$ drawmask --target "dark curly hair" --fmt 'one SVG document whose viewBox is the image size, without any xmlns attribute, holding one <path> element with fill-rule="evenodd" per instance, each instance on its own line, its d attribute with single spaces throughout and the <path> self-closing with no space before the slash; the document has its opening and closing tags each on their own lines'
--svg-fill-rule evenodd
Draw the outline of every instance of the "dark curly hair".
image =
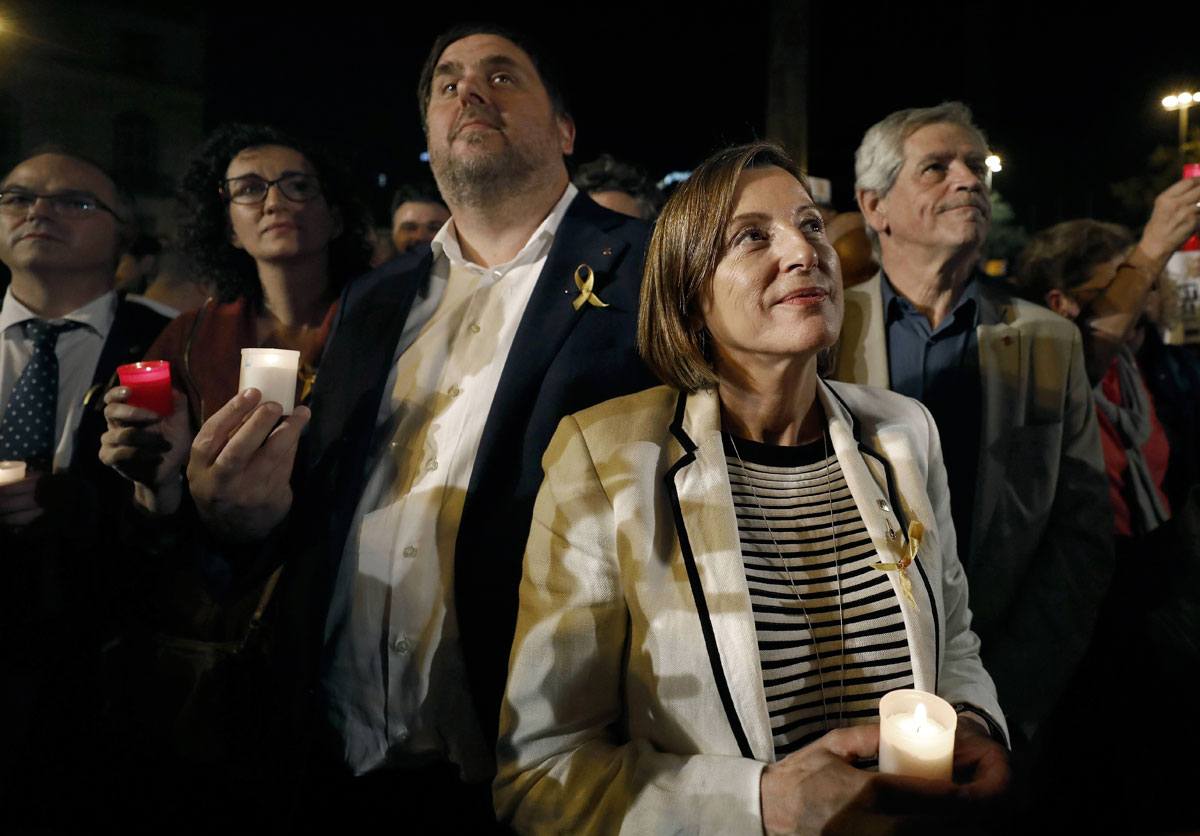
<svg viewBox="0 0 1200 836">
<path fill-rule="evenodd" d="M 267 125 L 227 123 L 213 131 L 186 170 L 176 191 L 181 210 L 180 247 L 196 264 L 201 274 L 215 282 L 219 299 L 225 303 L 242 297 L 257 306 L 262 303 L 262 291 L 254 259 L 230 242 L 228 208 L 219 190 L 232 159 L 245 149 L 273 145 L 294 149 L 304 155 L 318 173 L 327 205 L 340 216 L 341 231 L 329 246 L 329 272 L 332 290 L 339 291 L 346 282 L 368 270 L 371 250 L 367 242 L 367 231 L 371 224 L 368 210 L 353 194 L 348 171 L 320 146 Z"/>
</svg>

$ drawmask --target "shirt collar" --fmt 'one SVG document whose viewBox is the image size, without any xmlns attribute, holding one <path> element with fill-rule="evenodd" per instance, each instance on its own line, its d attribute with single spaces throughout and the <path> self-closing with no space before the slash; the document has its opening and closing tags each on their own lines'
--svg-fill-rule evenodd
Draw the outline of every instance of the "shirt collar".
<svg viewBox="0 0 1200 836">
<path fill-rule="evenodd" d="M 81 323 L 102 339 L 106 339 L 114 321 L 117 303 L 116 291 L 109 291 L 81 307 L 54 321 L 68 320 Z M 11 286 L 6 291 L 0 311 L 0 334 L 11 327 L 40 317 L 14 297 Z"/>
<path fill-rule="evenodd" d="M 536 259 L 547 249 L 564 217 L 570 204 L 578 194 L 578 189 L 574 184 L 568 183 L 567 188 L 543 221 L 531 235 L 516 257 L 504 264 L 489 268 L 501 273 L 515 265 Z M 437 234 L 430 244 L 435 262 L 444 256 L 450 259 L 451 263 L 471 265 L 479 269 L 483 268 L 468 261 L 463 257 L 452 216 Z"/>
<path fill-rule="evenodd" d="M 941 328 L 950 322 L 957 322 L 960 316 L 969 317 L 970 327 L 977 327 L 979 323 L 979 309 L 978 298 L 980 281 L 978 272 L 972 274 L 956 306 L 942 322 Z M 896 291 L 886 274 L 881 271 L 881 296 L 885 314 L 885 322 L 890 323 L 903 318 L 908 315 L 919 315 L 911 302 Z"/>
</svg>

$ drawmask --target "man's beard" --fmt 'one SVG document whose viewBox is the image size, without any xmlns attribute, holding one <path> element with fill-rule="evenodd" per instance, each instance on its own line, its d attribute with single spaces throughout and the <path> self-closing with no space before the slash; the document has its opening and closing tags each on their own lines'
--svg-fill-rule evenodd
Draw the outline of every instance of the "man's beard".
<svg viewBox="0 0 1200 836">
<path fill-rule="evenodd" d="M 561 152 L 558 147 L 543 143 L 519 146 L 506 141 L 500 149 L 493 152 L 483 152 L 456 156 L 451 150 L 452 142 L 437 151 L 430 149 L 430 165 L 441 192 L 450 204 L 480 208 L 502 204 L 505 198 L 541 186 L 544 180 L 552 180 L 555 175 L 554 167 L 547 165 L 547 159 L 560 159 Z M 482 144 L 487 138 L 479 135 L 477 142 Z"/>
</svg>

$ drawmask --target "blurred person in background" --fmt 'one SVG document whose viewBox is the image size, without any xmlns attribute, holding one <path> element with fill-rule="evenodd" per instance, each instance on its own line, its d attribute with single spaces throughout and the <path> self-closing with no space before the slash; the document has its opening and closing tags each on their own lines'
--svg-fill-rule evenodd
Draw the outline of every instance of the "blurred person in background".
<svg viewBox="0 0 1200 836">
<path fill-rule="evenodd" d="M 450 216 L 450 212 L 433 184 L 423 185 L 406 184 L 399 187 L 394 194 L 391 205 L 392 237 L 397 254 L 407 253 L 419 244 L 431 242 Z"/>
<path fill-rule="evenodd" d="M 644 171 L 633 165 L 619 161 L 608 154 L 603 154 L 597 159 L 579 166 L 573 178 L 574 184 L 602 206 L 632 217 L 653 221 L 664 203 L 661 192 Z"/>
<path fill-rule="evenodd" d="M 1016 279 L 1023 293 L 1075 323 L 1081 332 L 1096 401 L 1114 517 L 1117 575 L 1103 606 L 1091 647 L 1067 688 L 1062 707 L 1050 720 L 1041 774 L 1054 777 L 1055 790 L 1037 796 L 1035 816 L 1049 832 L 1074 829 L 1150 832 L 1179 831 L 1195 823 L 1188 782 L 1170 770 L 1137 770 L 1099 783 L 1094 772 L 1076 770 L 1074 764 L 1114 757 L 1147 764 L 1170 762 L 1175 752 L 1200 746 L 1200 730 L 1187 696 L 1200 672 L 1200 593 L 1200 542 L 1195 533 L 1200 514 L 1200 488 L 1197 484 L 1197 411 L 1200 407 L 1200 364 L 1186 347 L 1163 345 L 1155 326 L 1159 307 L 1158 280 L 1167 259 L 1197 230 L 1200 219 L 1200 179 L 1184 179 L 1160 193 L 1140 240 L 1121 225 L 1086 219 L 1063 222 L 1037 234 L 1021 255 Z M 1101 746 L 1093 732 L 1107 717 L 1137 712 L 1150 692 L 1160 712 L 1175 719 L 1169 739 L 1117 727 Z M 1098 704 L 1094 695 L 1110 687 L 1112 673 L 1135 661 L 1141 685 L 1136 695 L 1116 689 Z M 1076 810 L 1064 817 L 1060 800 L 1063 792 L 1080 800 Z"/>
<path fill-rule="evenodd" d="M 0 589 L 0 695 L 4 706 L 0 745 L 0 803 L 4 823 L 24 828 L 57 830 L 63 818 L 95 811 L 92 776 L 101 766 L 95 763 L 96 659 L 111 635 L 112 620 L 127 581 L 115 548 L 118 512 L 128 496 L 128 486 L 95 459 L 104 425 L 101 393 L 113 384 L 116 366 L 138 359 L 169 320 L 114 291 L 118 261 L 135 236 L 133 204 L 98 164 L 65 150 L 49 148 L 24 158 L 0 182 L 0 260 L 13 272 L 0 309 L 0 460 L 23 462 L 26 477 L 0 486 L 0 552 L 5 562 L 5 580 Z"/>
<path fill-rule="evenodd" d="M 189 490 L 198 490 L 196 472 L 187 467 L 196 434 L 210 417 L 238 394 L 242 348 L 282 348 L 300 352 L 294 412 L 280 421 L 282 407 L 249 388 L 242 397 L 257 410 L 245 421 L 250 430 L 272 431 L 267 447 L 294 450 L 309 416 L 307 404 L 343 286 L 368 269 L 367 212 L 354 196 L 347 173 L 336 160 L 316 144 L 266 125 L 226 124 L 213 132 L 185 171 L 177 191 L 183 214 L 181 246 L 216 289 L 216 295 L 173 321 L 145 354 L 145 359 L 170 362 L 175 410 L 167 416 L 126 403 L 130 390 L 120 385 L 107 392 L 100 460 L 133 483 L 134 495 L 123 526 L 127 548 L 144 569 L 132 586 L 139 607 L 130 610 L 121 640 L 108 658 L 112 692 L 110 718 L 115 743 L 113 804 L 124 803 L 141 824 L 168 830 L 179 827 L 178 810 L 194 807 L 196 798 L 221 796 L 231 813 L 218 806 L 199 812 L 194 823 L 241 812 L 260 753 L 256 748 L 271 712 L 261 712 L 262 691 L 245 683 L 263 672 L 252 662 L 242 662 L 243 679 L 209 706 L 213 692 L 194 691 L 213 682 L 202 664 L 194 677 L 188 659 L 221 658 L 233 642 L 246 660 L 261 652 L 259 622 L 277 617 L 269 607 L 280 573 L 262 575 L 232 594 L 213 592 L 219 585 L 192 554 L 205 539 Z M 288 466 L 258 476 L 255 491 L 291 476 Z"/>
</svg>

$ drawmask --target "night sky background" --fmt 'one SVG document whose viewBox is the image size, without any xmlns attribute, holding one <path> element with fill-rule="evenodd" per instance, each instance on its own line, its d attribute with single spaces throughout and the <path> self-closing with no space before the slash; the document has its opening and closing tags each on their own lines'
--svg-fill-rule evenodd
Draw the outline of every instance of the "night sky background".
<svg viewBox="0 0 1200 836">
<path fill-rule="evenodd" d="M 206 5 L 210 22 L 206 69 L 206 128 L 232 118 L 270 121 L 317 136 L 347 152 L 377 211 L 398 180 L 422 173 L 418 156 L 424 147 L 414 93 L 419 69 L 434 38 L 443 28 L 467 20 L 495 20 L 532 33 L 554 51 L 563 68 L 578 135 L 575 160 L 582 163 L 605 151 L 645 166 L 655 178 L 675 169 L 689 169 L 719 146 L 765 136 L 770 8 L 764 3 L 720 3 L 709 13 L 694 4 L 565 3 L 508 10 L 498 4 L 448 3 L 443 11 L 421 11 L 412 5 L 347 2 L 328 4 L 319 18 L 290 4 L 217 1 Z M 1195 4 L 1125 4 L 1102 14 L 1094 3 L 925 4 L 810 4 L 809 173 L 833 179 L 836 208 L 852 208 L 853 152 L 867 126 L 893 110 L 957 99 L 968 103 L 1005 165 L 994 184 L 1014 206 L 1018 221 L 1031 231 L 1070 217 L 1091 216 L 1134 223 L 1111 194 L 1110 183 L 1141 173 L 1154 146 L 1176 143 L 1177 115 L 1163 110 L 1160 98 L 1179 89 L 1200 90 L 1200 7 Z M 387 188 L 377 187 L 378 173 L 388 174 Z"/>
</svg>

